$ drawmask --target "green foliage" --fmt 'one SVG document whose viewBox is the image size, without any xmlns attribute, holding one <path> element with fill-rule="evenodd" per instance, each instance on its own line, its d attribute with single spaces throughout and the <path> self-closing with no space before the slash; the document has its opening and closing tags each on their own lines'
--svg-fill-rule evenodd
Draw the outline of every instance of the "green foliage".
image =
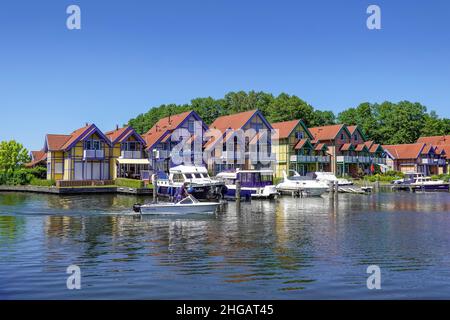
<svg viewBox="0 0 450 320">
<path fill-rule="evenodd" d="M 404 178 L 404 173 L 396 171 L 389 171 L 385 173 L 380 173 L 373 175 L 364 177 L 364 180 L 371 182 L 377 182 L 375 181 L 386 182 L 390 182 Z"/>
<path fill-rule="evenodd" d="M 173 104 L 150 108 L 148 112 L 139 115 L 135 118 L 129 120 L 128 124 L 135 128 L 136 131 L 142 134 L 148 131 L 159 119 L 189 110 L 195 110 L 206 123 L 210 124 L 218 117 L 250 110 L 257 109 L 261 110 L 270 122 L 274 122 L 297 119 L 302 119 L 307 126 L 315 126 L 331 124 L 335 123 L 335 117 L 332 111 L 324 111 L 316 110 L 310 105 L 296 96 L 282 93 L 276 97 L 269 93 L 252 91 L 248 92 L 241 91 L 227 93 L 222 99 L 215 99 L 210 97 L 193 99 L 190 104 L 179 105 Z"/>
<path fill-rule="evenodd" d="M 389 102 L 385 102 L 381 104 L 362 103 L 357 108 L 350 108 L 340 113 L 337 119 L 339 123 L 344 123 L 348 125 L 359 125 L 365 133 L 367 139 L 373 140 L 385 144 L 391 144 L 414 143 L 418 138 L 422 136 L 441 135 L 450 133 L 450 119 L 443 118 L 439 118 L 434 111 L 427 113 L 427 108 L 419 103 L 413 103 L 406 101 L 402 101 L 396 104 Z"/>
<path fill-rule="evenodd" d="M 181 105 L 171 104 L 151 108 L 147 113 L 141 114 L 127 123 L 132 126 L 141 134 L 147 132 L 158 120 L 171 114 L 177 114 L 189 110 L 195 110 L 206 123 L 210 124 L 217 118 L 221 116 L 256 109 L 262 110 L 269 122 L 276 122 L 297 119 L 302 119 L 308 127 L 328 125 L 338 123 L 344 123 L 348 125 L 359 125 L 368 139 L 384 144 L 410 143 L 414 142 L 421 136 L 450 134 L 450 119 L 440 118 L 432 110 L 429 114 L 426 107 L 420 104 L 407 101 L 402 101 L 398 103 L 384 102 L 380 104 L 363 103 L 356 107 L 352 107 L 340 113 L 337 118 L 332 111 L 315 110 L 311 105 L 296 96 L 283 93 L 276 96 L 269 93 L 252 91 L 248 92 L 241 91 L 227 93 L 223 98 L 217 99 L 210 97 L 193 99 L 190 103 Z"/>
<path fill-rule="evenodd" d="M 438 174 L 440 175 L 435 175 L 431 176 L 431 179 L 434 180 L 442 180 L 446 182 L 449 182 L 450 180 L 450 174 Z"/>
<path fill-rule="evenodd" d="M 7 170 L 0 171 L 0 185 L 4 184 L 5 185 L 25 185 L 32 184 L 32 180 L 44 180 L 46 173 L 46 168 L 21 168 L 17 170 L 11 170 L 5 171 Z"/>
<path fill-rule="evenodd" d="M 16 170 L 26 163 L 30 161 L 29 152 L 24 148 L 22 144 L 19 143 L 14 140 L 9 141 L 0 141 L 0 171 L 12 171 Z"/>
<path fill-rule="evenodd" d="M 123 178 L 118 178 L 115 180 L 115 184 L 120 187 L 124 187 L 137 189 L 140 188 L 144 188 L 144 181 L 140 180 L 129 179 Z"/>
</svg>

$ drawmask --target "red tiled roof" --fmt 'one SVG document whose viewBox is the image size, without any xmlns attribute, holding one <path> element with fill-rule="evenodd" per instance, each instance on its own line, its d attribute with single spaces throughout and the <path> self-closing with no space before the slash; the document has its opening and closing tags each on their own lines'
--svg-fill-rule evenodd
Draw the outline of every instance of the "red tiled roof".
<svg viewBox="0 0 450 320">
<path fill-rule="evenodd" d="M 222 116 L 216 119 L 210 126 L 210 128 L 212 128 L 220 130 L 224 132 L 228 129 L 232 129 L 237 130 L 242 128 L 248 121 L 257 111 L 258 110 L 249 110 L 251 111 L 247 111 L 235 114 L 224 116 Z"/>
<path fill-rule="evenodd" d="M 41 162 L 43 162 L 47 160 L 47 154 L 45 151 L 41 150 L 39 151 L 31 151 L 32 157 L 32 161 L 28 163 L 25 164 L 25 167 L 33 167 Z"/>
<path fill-rule="evenodd" d="M 193 111 L 186 111 L 186 112 L 168 117 L 160 119 L 147 133 L 142 136 L 146 142 L 148 148 L 152 147 L 155 143 L 169 131 L 174 129 L 178 127 Z"/>
<path fill-rule="evenodd" d="M 340 149 L 340 151 L 348 151 L 352 149 L 353 145 L 350 143 L 345 143 L 347 144 L 343 144 Z"/>
<path fill-rule="evenodd" d="M 387 151 L 396 159 L 417 159 L 420 155 L 421 152 L 425 145 L 424 143 L 417 143 L 413 144 L 409 144 L 389 145 L 383 145 L 382 147 Z"/>
<path fill-rule="evenodd" d="M 315 141 L 334 140 L 338 134 L 344 126 L 345 125 L 340 124 L 334 125 L 333 125 L 318 127 L 309 128 L 310 131 L 314 138 L 314 142 Z"/>
<path fill-rule="evenodd" d="M 352 125 L 354 126 L 347 126 L 347 128 L 349 131 L 352 136 L 353 134 L 356 130 L 358 127 L 357 125 Z"/>
<path fill-rule="evenodd" d="M 355 151 L 361 152 L 362 151 L 365 149 L 367 149 L 367 151 L 369 150 L 365 144 L 363 142 L 362 144 L 358 144 L 355 149 Z"/>
<path fill-rule="evenodd" d="M 433 146 L 432 145 L 428 145 L 428 143 L 422 150 L 421 154 L 426 154 L 430 153 L 431 150 L 433 150 Z"/>
<path fill-rule="evenodd" d="M 278 139 L 281 139 L 288 138 L 291 133 L 299 123 L 301 121 L 299 120 L 290 120 L 292 121 L 288 121 L 273 123 L 271 124 L 274 129 L 279 131 L 278 132 Z"/>
<path fill-rule="evenodd" d="M 129 126 L 125 126 L 125 127 L 114 129 L 116 130 L 109 131 L 105 133 L 105 134 L 110 141 L 114 143 L 124 132 L 130 128 Z"/>
<path fill-rule="evenodd" d="M 305 139 L 300 139 L 296 144 L 294 147 L 295 150 L 299 150 L 304 147 L 304 146 L 308 141 L 308 139 L 303 138 Z"/>
<path fill-rule="evenodd" d="M 377 151 L 377 149 L 382 145 L 378 144 L 372 144 L 369 150 L 372 154 L 373 153 Z"/>
<path fill-rule="evenodd" d="M 71 137 L 70 135 L 49 134 L 48 134 L 47 134 L 46 138 L 47 142 L 47 146 L 49 151 L 58 151 L 62 150 L 64 145 Z"/>
<path fill-rule="evenodd" d="M 450 144 L 445 144 L 447 145 L 439 145 L 439 149 L 444 151 L 447 158 L 448 159 L 450 159 Z"/>
<path fill-rule="evenodd" d="M 371 149 L 374 144 L 374 142 L 372 141 L 367 141 L 363 143 L 367 146 L 367 148 Z"/>
<path fill-rule="evenodd" d="M 316 145 L 314 149 L 316 151 L 320 151 L 324 149 L 325 146 L 326 148 L 326 144 L 324 143 L 320 143 Z"/>
<path fill-rule="evenodd" d="M 91 124 L 78 129 L 72 132 L 69 139 L 66 141 L 62 147 L 62 151 L 66 149 L 74 142 L 80 137 L 86 133 L 86 132 L 94 130 L 94 126 L 95 125 Z"/>
<path fill-rule="evenodd" d="M 446 145 L 450 144 L 450 135 L 444 135 L 440 136 L 436 136 L 420 137 L 417 141 L 417 143 L 425 143 L 435 145 Z"/>
</svg>

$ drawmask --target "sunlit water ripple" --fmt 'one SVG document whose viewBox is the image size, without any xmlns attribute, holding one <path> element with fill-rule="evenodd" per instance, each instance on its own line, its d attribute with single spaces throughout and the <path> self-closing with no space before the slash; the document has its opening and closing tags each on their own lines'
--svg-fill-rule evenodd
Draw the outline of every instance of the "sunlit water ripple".
<svg viewBox="0 0 450 320">
<path fill-rule="evenodd" d="M 441 298 L 450 299 L 450 193 L 413 194 L 405 193 L 380 193 L 372 195 L 340 195 L 338 200 L 329 197 L 303 199 L 283 198 L 276 201 L 257 201 L 238 205 L 231 201 L 215 215 L 174 216 L 170 217 L 157 216 L 138 219 L 129 215 L 132 204 L 146 200 L 121 195 L 62 196 L 12 193 L 0 193 L 0 298 L 5 299 L 275 299 L 318 299 Z M 66 286 L 66 268 L 72 264 L 80 265 L 82 276 L 82 290 L 68 290 Z M 368 265 L 379 265 L 382 271 L 382 290 L 368 290 L 366 286 Z"/>
</svg>

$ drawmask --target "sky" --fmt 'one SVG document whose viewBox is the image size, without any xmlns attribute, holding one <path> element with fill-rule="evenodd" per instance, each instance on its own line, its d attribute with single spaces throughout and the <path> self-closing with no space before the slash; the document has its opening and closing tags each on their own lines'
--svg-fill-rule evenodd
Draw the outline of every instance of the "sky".
<svg viewBox="0 0 450 320">
<path fill-rule="evenodd" d="M 187 103 L 193 98 L 210 96 L 218 99 L 229 91 L 250 90 L 271 92 L 276 95 L 282 92 L 298 96 L 318 109 L 338 112 L 363 102 L 375 102 L 408 100 L 421 103 L 445 118 L 450 115 L 450 1 L 400 0 L 392 1 L 370 0 L 317 0 L 313 1 L 289 0 L 140 0 L 83 1 L 48 0 L 44 1 L 2 0 L 0 7 L 0 140 L 16 139 L 31 150 L 42 149 L 46 133 L 68 134 L 88 122 L 95 123 L 102 131 L 108 131 L 154 106 L 166 103 Z M 381 30 L 369 30 L 366 25 L 367 6 L 377 4 L 381 10 Z M 73 3 L 81 8 L 81 30 L 68 30 L 66 8 Z"/>
</svg>

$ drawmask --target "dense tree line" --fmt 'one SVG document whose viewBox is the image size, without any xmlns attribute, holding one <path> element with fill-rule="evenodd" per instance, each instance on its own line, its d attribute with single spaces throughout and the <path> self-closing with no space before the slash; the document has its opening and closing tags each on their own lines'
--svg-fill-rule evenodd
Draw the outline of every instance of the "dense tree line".
<svg viewBox="0 0 450 320">
<path fill-rule="evenodd" d="M 386 102 L 379 104 L 363 103 L 356 107 L 349 108 L 336 116 L 332 111 L 325 111 L 317 110 L 312 106 L 295 95 L 289 95 L 285 93 L 275 96 L 269 93 L 252 91 L 248 92 L 228 92 L 223 98 L 215 99 L 210 97 L 193 99 L 189 104 L 178 105 L 174 104 L 166 104 L 152 108 L 147 112 L 129 120 L 128 124 L 132 126 L 141 134 L 147 132 L 158 120 L 171 114 L 176 114 L 190 110 L 195 110 L 207 124 L 211 124 L 217 117 L 259 108 L 270 122 L 274 122 L 297 119 L 302 119 L 308 127 L 320 126 L 338 123 L 344 123 L 348 125 L 360 124 L 367 138 L 384 144 L 409 143 L 416 141 L 418 137 L 425 135 L 438 135 L 450 133 L 450 119 L 438 117 L 434 111 L 428 112 L 426 107 L 418 103 L 404 101 L 397 103 Z"/>
</svg>

